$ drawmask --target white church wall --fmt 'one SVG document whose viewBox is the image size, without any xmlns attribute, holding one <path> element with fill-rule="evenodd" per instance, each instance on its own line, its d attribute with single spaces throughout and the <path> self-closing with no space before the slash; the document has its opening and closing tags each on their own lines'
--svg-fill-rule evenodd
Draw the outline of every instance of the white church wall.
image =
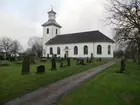
<svg viewBox="0 0 140 105">
<path fill-rule="evenodd" d="M 113 58 L 114 44 L 115 43 L 103 42 L 97 42 L 93 44 L 94 48 L 93 52 L 94 50 L 94 57 L 99 58 L 99 57 L 104 58 Z M 102 46 L 102 54 L 97 54 L 97 46 L 100 45 Z M 111 54 L 108 54 L 108 45 L 112 46 L 111 47 Z"/>
<path fill-rule="evenodd" d="M 43 48 L 45 51 L 46 47 L 45 43 L 56 36 L 56 28 L 58 32 L 57 31 L 58 34 L 57 35 L 61 34 L 60 33 L 60 28 L 59 28 L 55 26 L 48 26 L 44 27 L 43 28 Z M 49 34 L 47 34 L 47 27 L 49 29 Z"/>
<path fill-rule="evenodd" d="M 91 43 L 80 43 L 66 44 L 51 45 L 48 45 L 47 48 L 47 52 L 46 57 L 48 53 L 50 56 L 50 50 L 49 52 L 51 46 L 53 49 L 53 53 L 56 54 L 57 54 L 57 47 L 60 47 L 61 51 L 60 55 L 57 56 L 64 57 L 65 51 L 65 49 L 66 45 L 69 49 L 69 57 L 90 57 L 91 55 L 92 52 L 93 54 L 93 43 L 89 42 Z M 88 46 L 88 54 L 86 55 L 84 55 L 84 47 L 85 45 Z M 78 55 L 74 55 L 74 46 L 77 46 L 78 48 Z"/>
</svg>

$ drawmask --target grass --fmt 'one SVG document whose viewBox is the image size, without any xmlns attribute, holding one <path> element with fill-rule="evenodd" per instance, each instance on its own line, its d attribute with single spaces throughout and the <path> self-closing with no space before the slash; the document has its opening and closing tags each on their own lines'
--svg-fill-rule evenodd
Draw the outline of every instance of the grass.
<svg viewBox="0 0 140 105">
<path fill-rule="evenodd" d="M 21 65 L 14 62 L 9 62 L 10 64 L 10 66 L 1 66 L 0 69 L 0 105 L 3 104 L 8 101 L 12 99 L 30 92 L 44 86 L 48 86 L 47 85 L 56 81 L 62 79 L 66 77 L 80 72 L 88 69 L 102 64 L 109 61 L 96 62 L 89 64 L 88 64 L 85 66 L 80 65 L 76 65 L 76 61 L 72 60 L 72 66 L 64 68 L 59 68 L 59 64 L 57 62 L 57 71 L 51 71 L 50 68 L 50 62 L 45 63 L 39 63 L 32 65 L 31 66 L 31 73 L 27 75 L 21 75 Z M 37 65 L 39 65 L 42 64 L 46 66 L 46 70 L 44 74 L 36 74 L 36 69 Z"/>
<path fill-rule="evenodd" d="M 121 74 L 122 73 L 116 73 L 117 70 L 119 70 L 119 64 L 114 65 L 110 67 L 101 73 L 95 76 L 96 77 L 92 79 L 88 82 L 83 83 L 81 87 L 76 89 L 72 92 L 63 97 L 58 101 L 57 105 L 140 105 L 140 66 L 139 66 L 135 63 L 128 61 L 130 62 L 127 62 L 126 72 Z"/>
</svg>

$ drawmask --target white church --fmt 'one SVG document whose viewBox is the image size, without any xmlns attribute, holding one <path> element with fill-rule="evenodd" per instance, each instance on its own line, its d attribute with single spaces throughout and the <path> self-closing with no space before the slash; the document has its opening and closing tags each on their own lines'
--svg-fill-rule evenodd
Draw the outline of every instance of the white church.
<svg viewBox="0 0 140 105">
<path fill-rule="evenodd" d="M 89 31 L 76 33 L 72 33 L 61 35 L 61 29 L 62 27 L 57 23 L 55 17 L 56 19 L 56 12 L 52 11 L 54 10 L 52 8 L 51 11 L 48 12 L 48 21 L 42 25 L 43 27 L 43 51 L 46 53 L 43 53 L 44 58 L 45 57 L 49 56 L 50 58 L 53 54 L 57 54 L 57 56 L 64 57 L 65 53 L 67 55 L 65 56 L 77 58 L 78 57 L 90 57 L 91 55 L 91 54 L 96 58 L 113 58 L 114 45 L 114 41 L 103 34 L 99 31 Z"/>
</svg>

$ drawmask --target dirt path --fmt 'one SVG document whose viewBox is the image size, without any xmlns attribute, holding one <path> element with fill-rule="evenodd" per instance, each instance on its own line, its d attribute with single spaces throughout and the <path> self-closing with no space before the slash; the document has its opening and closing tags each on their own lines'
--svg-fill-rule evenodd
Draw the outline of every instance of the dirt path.
<svg viewBox="0 0 140 105">
<path fill-rule="evenodd" d="M 6 105 L 53 105 L 60 97 L 77 87 L 80 86 L 81 83 L 91 78 L 98 73 L 116 63 L 113 61 L 108 63 L 88 70 L 74 75 L 66 78 L 62 80 L 60 80 L 54 83 L 49 85 L 49 86 L 41 88 L 35 91 L 25 95 L 19 98 L 13 100 L 5 104 Z"/>
</svg>

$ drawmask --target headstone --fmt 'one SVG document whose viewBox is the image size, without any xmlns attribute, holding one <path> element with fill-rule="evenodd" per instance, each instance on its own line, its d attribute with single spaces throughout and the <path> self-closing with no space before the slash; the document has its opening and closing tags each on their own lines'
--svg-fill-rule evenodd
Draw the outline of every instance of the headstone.
<svg viewBox="0 0 140 105">
<path fill-rule="evenodd" d="M 76 65 L 79 65 L 79 58 L 77 58 L 76 61 Z"/>
<path fill-rule="evenodd" d="M 91 58 L 93 61 L 93 53 L 91 53 Z"/>
<path fill-rule="evenodd" d="M 82 65 L 86 65 L 84 63 L 84 59 L 82 57 L 80 60 L 80 64 Z"/>
<path fill-rule="evenodd" d="M 23 61 L 22 64 L 22 74 L 28 74 L 30 71 L 30 61 L 29 56 L 25 56 Z"/>
<path fill-rule="evenodd" d="M 103 61 L 101 60 L 103 59 L 99 58 L 99 62 Z"/>
<path fill-rule="evenodd" d="M 60 68 L 64 68 L 64 66 L 63 62 L 60 62 Z"/>
<path fill-rule="evenodd" d="M 125 60 L 123 56 L 121 59 L 121 60 L 120 73 L 126 72 L 125 71 Z"/>
<path fill-rule="evenodd" d="M 50 59 L 49 54 L 47 54 L 47 59 Z"/>
<path fill-rule="evenodd" d="M 69 56 L 67 59 L 67 66 L 70 66 L 71 64 L 71 58 Z"/>
<path fill-rule="evenodd" d="M 68 58 L 67 57 L 66 53 L 65 55 L 64 53 L 64 59 Z"/>
<path fill-rule="evenodd" d="M 98 60 L 100 59 L 96 58 L 96 62 L 100 61 Z"/>
<path fill-rule="evenodd" d="M 44 73 L 45 71 L 45 66 L 43 65 L 39 65 L 41 66 L 37 66 L 37 73 Z"/>
<path fill-rule="evenodd" d="M 87 56 L 87 63 L 89 63 L 89 58 Z"/>
<path fill-rule="evenodd" d="M 52 55 L 52 57 L 51 62 L 52 66 L 51 70 L 56 70 L 56 59 L 54 55 Z"/>
</svg>

